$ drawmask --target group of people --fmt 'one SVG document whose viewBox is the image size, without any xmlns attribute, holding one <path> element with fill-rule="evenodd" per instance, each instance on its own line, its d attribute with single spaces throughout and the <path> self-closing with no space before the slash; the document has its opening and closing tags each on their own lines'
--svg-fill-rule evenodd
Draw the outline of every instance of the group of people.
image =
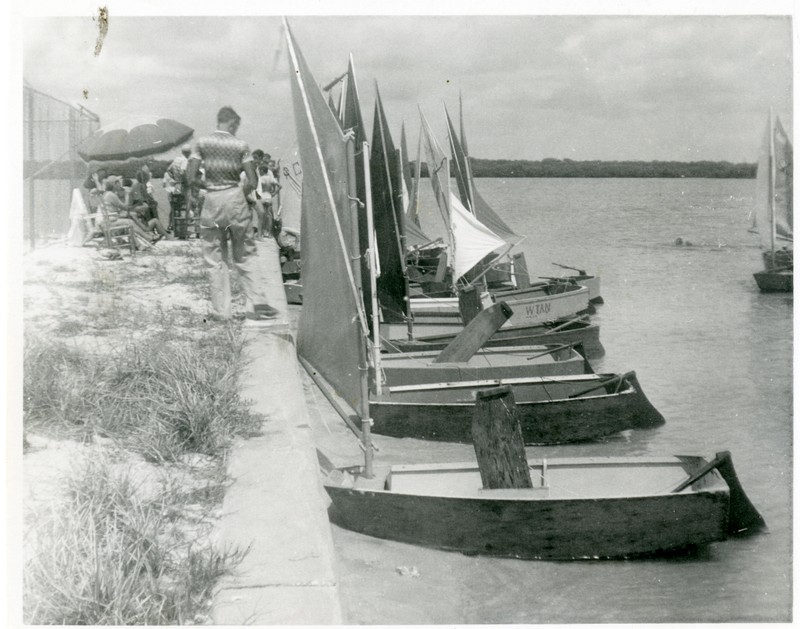
<svg viewBox="0 0 800 629">
<path fill-rule="evenodd" d="M 153 244 L 166 236 L 168 232 L 159 218 L 158 205 L 152 195 L 151 173 L 147 165 L 143 165 L 136 173 L 135 180 L 109 174 L 105 168 L 98 169 L 89 176 L 83 186 L 89 190 L 89 203 L 92 211 L 98 214 L 98 225 L 102 227 L 106 224 L 117 226 L 121 225 L 130 226 L 134 234 L 146 243 Z M 137 243 L 138 248 L 145 246 Z"/>
<path fill-rule="evenodd" d="M 274 202 L 281 187 L 278 181 L 278 172 L 276 163 L 269 154 L 260 149 L 256 149 L 252 153 L 253 160 L 257 178 L 257 185 L 247 196 L 253 210 L 255 219 L 254 234 L 256 238 L 274 236 L 280 231 L 281 225 L 280 218 L 275 216 Z M 246 175 L 244 171 L 240 174 L 240 181 L 243 186 L 246 180 Z"/>
<path fill-rule="evenodd" d="M 103 220 L 130 225 L 135 233 L 150 243 L 156 242 L 171 232 L 179 218 L 191 218 L 193 210 L 199 214 L 199 237 L 202 241 L 203 258 L 210 273 L 212 316 L 224 320 L 232 318 L 231 291 L 228 265 L 232 262 L 238 272 L 245 296 L 245 316 L 255 319 L 275 318 L 279 312 L 265 302 L 261 288 L 255 280 L 256 250 L 255 239 L 280 232 L 280 225 L 273 212 L 273 202 L 280 189 L 276 162 L 260 149 L 251 152 L 247 143 L 235 137 L 242 118 L 232 108 L 225 106 L 218 111 L 216 131 L 195 141 L 194 146 L 184 145 L 180 156 L 171 163 L 164 174 L 164 184 L 170 202 L 169 223 L 166 229 L 158 217 L 158 206 L 152 195 L 151 173 L 146 165 L 137 172 L 135 181 L 124 180 L 101 169 L 91 175 L 85 185 L 89 189 L 90 205 L 101 206 Z"/>
</svg>

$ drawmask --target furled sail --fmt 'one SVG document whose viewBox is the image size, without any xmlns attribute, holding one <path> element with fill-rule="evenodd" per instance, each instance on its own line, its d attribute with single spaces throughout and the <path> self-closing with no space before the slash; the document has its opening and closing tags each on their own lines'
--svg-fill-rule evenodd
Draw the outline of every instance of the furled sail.
<svg viewBox="0 0 800 629">
<path fill-rule="evenodd" d="M 301 246 L 303 253 L 304 304 L 300 316 L 298 336 L 298 353 L 335 387 L 340 396 L 357 410 L 361 407 L 361 379 L 359 368 L 365 354 L 366 326 L 356 278 L 350 264 L 353 247 L 351 243 L 352 227 L 349 195 L 347 140 L 338 122 L 309 70 L 289 28 L 285 22 L 290 64 L 292 92 L 300 159 L 303 171 Z"/>
</svg>

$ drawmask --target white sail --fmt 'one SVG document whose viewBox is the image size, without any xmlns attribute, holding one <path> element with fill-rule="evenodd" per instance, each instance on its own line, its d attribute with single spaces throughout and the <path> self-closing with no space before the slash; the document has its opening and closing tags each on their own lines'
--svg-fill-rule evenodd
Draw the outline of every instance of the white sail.
<svg viewBox="0 0 800 629">
<path fill-rule="evenodd" d="M 464 275 L 487 255 L 499 248 L 506 246 L 506 242 L 477 219 L 473 214 L 469 212 L 451 191 L 450 196 L 450 216 L 452 233 L 455 243 L 455 250 L 453 258 L 454 278 L 457 279 Z"/>
<path fill-rule="evenodd" d="M 754 231 L 758 231 L 762 250 L 771 251 L 793 241 L 793 201 L 792 144 L 778 119 L 773 120 L 770 116 L 763 138 L 758 161 L 754 223 Z"/>
</svg>

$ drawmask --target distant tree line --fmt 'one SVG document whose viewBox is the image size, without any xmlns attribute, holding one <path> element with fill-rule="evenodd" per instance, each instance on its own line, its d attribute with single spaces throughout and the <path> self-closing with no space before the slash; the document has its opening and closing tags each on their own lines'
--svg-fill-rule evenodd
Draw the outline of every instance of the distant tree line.
<svg viewBox="0 0 800 629">
<path fill-rule="evenodd" d="M 755 178 L 757 165 L 748 163 L 732 163 L 725 161 L 706 161 L 688 162 L 666 161 L 576 161 L 568 159 L 561 160 L 548 158 L 540 161 L 516 160 L 495 160 L 471 158 L 474 177 L 519 178 L 539 177 L 546 178 L 692 178 Z M 73 161 L 61 161 L 49 164 L 45 162 L 25 162 L 23 169 L 25 177 L 38 172 L 37 178 L 48 179 L 86 178 L 88 169 L 85 163 Z M 149 160 L 148 164 L 155 178 L 161 178 L 170 161 Z M 128 177 L 135 176 L 136 167 L 131 165 L 128 172 L 114 173 Z M 424 162 L 421 166 L 422 176 L 427 177 L 427 166 Z"/>
<path fill-rule="evenodd" d="M 706 161 L 688 162 L 666 161 L 576 161 L 568 159 L 561 160 L 549 158 L 539 161 L 517 160 L 495 160 L 470 158 L 474 177 L 512 178 L 516 177 L 529 178 L 537 177 L 550 178 L 568 177 L 575 178 L 755 178 L 757 164 L 741 163 L 736 164 L 725 161 Z M 427 176 L 427 165 L 423 163 L 421 169 L 423 176 Z"/>
</svg>

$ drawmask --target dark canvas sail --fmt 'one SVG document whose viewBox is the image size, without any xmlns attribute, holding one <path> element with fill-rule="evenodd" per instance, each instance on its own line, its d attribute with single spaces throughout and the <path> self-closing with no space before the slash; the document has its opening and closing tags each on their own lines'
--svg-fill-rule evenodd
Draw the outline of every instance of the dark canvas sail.
<svg viewBox="0 0 800 629">
<path fill-rule="evenodd" d="M 402 181 L 399 162 L 389 130 L 380 96 L 376 85 L 376 96 L 370 164 L 374 221 L 380 264 L 380 275 L 377 280 L 378 297 L 384 322 L 403 322 L 407 313 L 407 303 L 405 299 L 404 252 L 401 242 L 401 229 L 403 224 L 402 189 Z"/>
<path fill-rule="evenodd" d="M 474 213 L 474 202 L 472 198 L 472 192 L 471 177 L 468 170 L 469 166 L 466 154 L 459 140 L 456 136 L 454 127 L 446 108 L 445 106 L 445 113 L 448 126 L 448 138 L 452 157 L 451 164 L 452 173 L 456 181 L 458 189 L 459 197 L 465 208 Z"/>
<path fill-rule="evenodd" d="M 286 34 L 289 53 L 291 81 L 300 159 L 303 171 L 301 238 L 303 263 L 304 302 L 299 321 L 298 353 L 332 384 L 338 393 L 356 410 L 361 409 L 361 383 L 359 369 L 365 350 L 365 322 L 355 279 L 350 265 L 352 232 L 347 169 L 347 143 L 338 122 L 308 68 L 296 44 L 287 23 Z"/>
</svg>

